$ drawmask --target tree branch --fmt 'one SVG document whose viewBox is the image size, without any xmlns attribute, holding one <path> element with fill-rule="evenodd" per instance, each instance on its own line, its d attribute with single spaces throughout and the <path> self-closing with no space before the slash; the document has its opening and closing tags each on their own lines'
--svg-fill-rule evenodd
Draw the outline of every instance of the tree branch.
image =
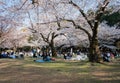
<svg viewBox="0 0 120 83">
<path fill-rule="evenodd" d="M 47 37 L 46 39 L 42 33 L 40 33 L 41 36 L 44 42 L 45 41 L 46 43 L 50 43 L 49 42 L 47 39 Z"/>
<path fill-rule="evenodd" d="M 27 11 L 30 22 L 32 29 L 34 27 L 33 24 L 29 11 L 28 13 Z"/>
<path fill-rule="evenodd" d="M 110 0 L 104 0 L 103 5 L 98 9 L 97 14 L 95 18 L 95 20 L 97 20 L 99 22 L 101 18 L 102 14 L 103 15 L 105 11 L 105 9 L 109 3 Z"/>
<path fill-rule="evenodd" d="M 100 22 L 101 18 L 105 11 L 105 9 L 109 3 L 110 0 L 104 0 L 103 4 L 98 10 L 97 14 L 95 18 L 94 29 L 99 22 Z"/>
<path fill-rule="evenodd" d="M 49 40 L 49 36 L 50 38 L 51 30 L 47 37 L 48 38 L 46 38 L 48 42 Z"/>
<path fill-rule="evenodd" d="M 24 1 L 21 7 L 16 10 L 18 10 L 23 9 L 21 8 L 25 5 L 28 0 L 27 0 L 25 1 Z"/>
<path fill-rule="evenodd" d="M 32 32 L 33 33 L 37 33 L 38 31 L 33 28 L 29 28 Z"/>
<path fill-rule="evenodd" d="M 57 16 L 55 16 L 56 18 L 58 27 L 61 28 L 60 21 Z"/>
<path fill-rule="evenodd" d="M 65 21 L 71 22 L 76 29 L 79 29 L 83 31 L 88 35 L 89 39 L 91 39 L 91 35 L 87 30 L 83 28 L 79 25 L 75 25 L 77 24 L 72 20 L 66 19 L 62 19 Z"/>
<path fill-rule="evenodd" d="M 73 5 L 76 9 L 77 8 L 82 15 L 85 19 L 91 28 L 92 30 L 93 28 L 93 26 L 91 22 L 88 18 L 87 16 L 81 8 L 71 0 L 70 0 L 69 4 Z"/>
<path fill-rule="evenodd" d="M 79 29 L 85 32 L 88 36 L 89 40 L 91 40 L 91 38 L 92 38 L 90 33 L 85 29 L 80 26 L 81 25 L 76 25 L 76 29 Z"/>
</svg>

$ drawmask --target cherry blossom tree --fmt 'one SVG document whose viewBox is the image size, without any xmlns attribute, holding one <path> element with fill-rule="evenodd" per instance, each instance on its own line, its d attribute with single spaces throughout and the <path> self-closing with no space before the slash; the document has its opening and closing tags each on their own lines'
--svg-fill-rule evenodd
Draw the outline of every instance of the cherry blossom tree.
<svg viewBox="0 0 120 83">
<path fill-rule="evenodd" d="M 82 23 L 77 24 L 74 20 L 70 19 L 62 18 L 61 17 L 57 19 L 57 21 L 59 25 L 58 25 L 61 29 L 60 21 L 64 20 L 68 22 L 71 22 L 75 28 L 79 29 L 85 32 L 88 36 L 89 41 L 90 45 L 89 48 L 90 46 L 89 54 L 90 52 L 89 57 L 89 61 L 94 62 L 100 62 L 100 53 L 98 43 L 98 29 L 100 22 L 100 20 L 105 11 L 105 9 L 109 3 L 111 1 L 109 0 L 105 0 L 100 4 L 100 8 L 99 6 L 96 12 L 92 23 L 88 18 L 88 17 L 81 8 L 78 4 L 71 0 L 67 0 L 69 1 L 64 1 L 61 3 L 71 5 L 72 7 L 77 9 L 81 14 L 89 26 L 91 30 L 91 33 L 84 28 L 80 25 Z"/>
<path fill-rule="evenodd" d="M 120 39 L 120 32 L 119 34 L 120 30 L 120 29 L 116 29 L 116 26 L 118 25 L 111 27 L 104 22 L 100 24 L 101 29 L 100 27 L 98 30 L 98 36 L 100 45 L 114 45 L 115 41 L 119 39 Z"/>
<path fill-rule="evenodd" d="M 63 14 L 61 11 L 59 11 L 60 7 L 59 9 L 58 7 L 59 0 L 55 2 L 58 2 L 58 3 L 54 4 L 54 1 L 49 1 L 45 3 L 47 4 L 45 8 L 47 11 L 47 8 L 49 9 L 48 12 L 50 12 L 49 14 L 51 13 L 51 9 L 53 13 L 53 10 L 55 10 L 54 14 L 57 20 L 57 23 L 59 28 L 63 27 L 60 22 L 63 21 L 71 22 L 73 24 L 73 28 L 74 27 L 83 31 L 88 35 L 88 37 L 90 45 L 89 48 L 90 46 L 89 54 L 90 52 L 89 57 L 89 61 L 94 62 L 100 62 L 100 53 L 98 43 L 98 29 L 102 15 L 104 14 L 106 8 L 110 1 L 111 0 L 105 0 L 102 2 L 99 0 L 100 2 L 100 4 L 95 14 L 93 21 L 91 23 L 91 19 L 90 21 L 87 15 L 83 10 L 75 1 L 71 0 L 61 1 L 61 3 L 59 6 L 62 7 L 61 5 L 63 2 L 63 5 L 67 5 L 67 4 L 72 7 L 79 11 L 84 19 L 85 19 L 86 23 L 87 23 L 91 30 L 91 32 L 88 31 L 80 25 L 82 23 L 77 24 L 73 19 L 67 19 L 62 17 L 58 17 L 58 13 L 55 12 L 59 12 L 59 14 L 61 14 L 61 13 Z M 31 4 L 35 4 L 35 2 L 36 1 L 32 0 L 33 3 Z M 39 4 L 39 1 L 37 0 L 36 2 Z M 69 17 L 69 14 L 67 14 L 67 17 Z M 70 8 L 69 6 L 68 8 Z M 57 6 L 57 9 L 56 7 Z M 66 12 L 66 9 L 65 10 Z"/>
<path fill-rule="evenodd" d="M 8 48 L 12 47 L 16 47 L 16 43 L 20 42 L 21 39 L 21 42 L 23 38 L 24 40 L 24 36 L 27 34 L 24 34 L 19 31 L 18 31 L 20 27 L 24 27 L 21 25 L 25 22 L 24 21 L 23 17 L 26 15 L 22 14 L 19 14 L 24 12 L 25 13 L 23 10 L 17 11 L 19 9 L 17 5 L 20 3 L 17 3 L 21 1 L 20 0 L 16 1 L 10 0 L 1 0 L 0 3 L 0 41 L 1 47 L 5 47 Z M 18 37 L 18 33 L 20 33 L 19 35 Z M 9 3 L 6 2 L 10 1 L 9 2 Z M 20 36 L 22 37 L 19 37 Z"/>
<path fill-rule="evenodd" d="M 114 3 L 111 2 L 115 2 L 115 0 L 110 1 L 110 0 L 89 0 L 84 1 L 74 0 L 30 0 L 32 1 L 26 0 L 19 0 L 22 2 L 18 5 L 20 5 L 20 7 L 15 6 L 16 10 L 21 10 L 19 11 L 26 10 L 28 13 L 29 11 L 27 18 L 26 16 L 27 21 L 29 20 L 28 24 L 30 23 L 31 30 L 34 32 L 36 32 L 36 37 L 38 40 L 36 41 L 41 41 L 41 38 L 46 38 L 50 32 L 51 31 L 47 32 L 46 36 L 42 34 L 46 32 L 44 32 L 39 29 L 43 28 L 42 24 L 43 26 L 44 24 L 46 28 L 52 27 L 53 28 L 58 28 L 50 30 L 53 31 L 50 33 L 54 33 L 57 34 L 57 31 L 58 30 L 60 31 L 65 28 L 73 28 L 73 26 L 76 30 L 81 32 L 85 34 L 85 40 L 87 36 L 88 37 L 89 45 L 89 49 L 90 47 L 89 53 L 90 53 L 88 57 L 90 62 L 100 62 L 100 55 L 99 46 L 98 35 L 100 38 L 100 35 L 98 34 L 101 20 L 102 16 L 106 13 L 107 7 L 107 6 L 111 7 L 109 6 Z M 93 11 L 88 14 L 87 15 L 88 10 L 93 10 Z M 48 25 L 51 24 L 52 24 L 52 22 L 54 26 Z M 69 36 L 67 37 L 71 37 L 70 34 L 68 34 Z M 28 14 L 25 12 L 23 13 L 26 13 L 25 16 Z M 23 20 L 22 22 L 24 22 Z M 66 34 L 65 32 L 64 34 Z M 52 37 L 51 35 L 50 37 Z M 57 39 L 56 37 L 55 39 Z M 119 2 L 118 0 L 117 1 Z"/>
</svg>

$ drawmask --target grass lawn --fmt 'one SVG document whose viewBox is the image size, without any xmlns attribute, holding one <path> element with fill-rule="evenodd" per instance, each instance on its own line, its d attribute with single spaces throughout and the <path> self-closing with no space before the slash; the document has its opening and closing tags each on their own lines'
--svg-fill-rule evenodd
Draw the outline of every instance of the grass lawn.
<svg viewBox="0 0 120 83">
<path fill-rule="evenodd" d="M 90 65 L 92 64 L 86 61 L 73 61 L 57 60 L 54 62 L 47 63 L 49 62 L 43 63 L 38 63 L 34 62 L 32 58 L 25 58 L 24 60 L 12 59 L 0 59 L 0 83 L 120 83 L 120 59 L 118 59 L 110 63 L 106 63 L 102 64 L 95 63 L 94 65 Z"/>
</svg>

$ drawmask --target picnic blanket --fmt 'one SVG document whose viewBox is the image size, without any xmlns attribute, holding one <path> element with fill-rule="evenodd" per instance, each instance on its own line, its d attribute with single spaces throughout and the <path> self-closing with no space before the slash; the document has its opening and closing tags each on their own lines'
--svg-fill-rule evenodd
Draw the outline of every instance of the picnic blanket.
<svg viewBox="0 0 120 83">
<path fill-rule="evenodd" d="M 39 59 L 37 60 L 33 60 L 36 62 L 42 63 L 47 62 L 52 62 L 52 60 L 44 61 L 46 60 Z"/>
<path fill-rule="evenodd" d="M 9 58 L 15 59 L 17 57 L 14 55 L 10 55 Z"/>
</svg>

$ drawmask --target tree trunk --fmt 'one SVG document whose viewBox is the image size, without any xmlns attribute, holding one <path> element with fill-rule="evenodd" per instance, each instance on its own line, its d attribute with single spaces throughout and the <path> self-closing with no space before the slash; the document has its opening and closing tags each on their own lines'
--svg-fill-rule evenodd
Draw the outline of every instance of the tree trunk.
<svg viewBox="0 0 120 83">
<path fill-rule="evenodd" d="M 56 50 L 54 46 L 54 42 L 52 41 L 50 45 L 51 51 L 52 53 L 52 57 L 56 57 L 57 55 Z"/>
<path fill-rule="evenodd" d="M 97 30 L 99 28 L 95 27 L 97 28 L 94 28 L 93 33 L 93 35 L 91 39 L 90 38 L 90 43 L 89 56 L 89 61 L 92 62 L 100 62 L 101 60 L 101 55 L 99 47 L 97 33 L 98 33 Z"/>
<path fill-rule="evenodd" d="M 92 62 L 100 62 L 101 60 L 101 56 L 98 44 L 98 40 L 97 39 L 93 39 L 92 41 L 91 39 L 89 52 L 90 53 L 89 57 L 89 61 Z"/>
</svg>

